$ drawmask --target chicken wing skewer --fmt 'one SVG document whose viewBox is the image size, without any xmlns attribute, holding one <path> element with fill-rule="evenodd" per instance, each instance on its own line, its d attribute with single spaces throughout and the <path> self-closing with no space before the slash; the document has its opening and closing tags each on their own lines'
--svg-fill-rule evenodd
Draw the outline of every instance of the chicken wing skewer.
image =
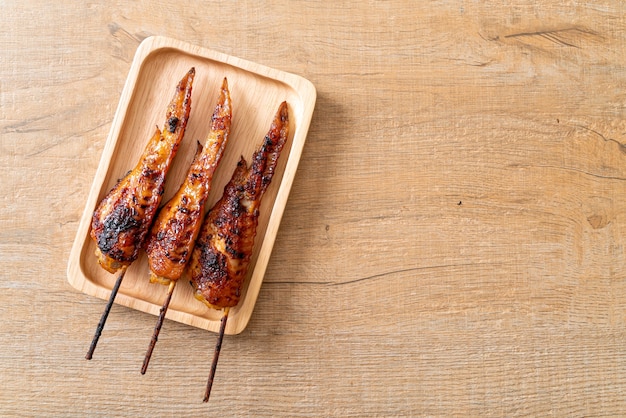
<svg viewBox="0 0 626 418">
<path fill-rule="evenodd" d="M 181 277 L 190 255 L 201 225 L 206 203 L 210 190 L 214 172 L 220 161 L 229 136 L 232 116 L 232 109 L 227 79 L 224 78 L 217 104 L 211 120 L 211 128 L 203 148 L 200 143 L 195 158 L 189 169 L 186 179 L 172 199 L 161 209 L 154 224 L 151 229 L 146 248 L 150 270 L 150 282 L 169 285 L 167 296 L 163 305 L 140 373 L 145 374 L 177 280 Z"/>
<path fill-rule="evenodd" d="M 288 136 L 289 131 L 288 108 L 286 102 L 282 102 L 260 147 L 253 155 L 250 168 L 243 157 L 239 161 L 230 181 L 226 186 L 222 197 L 206 216 L 191 256 L 188 268 L 191 283 L 195 290 L 195 297 L 212 308 L 224 311 L 204 400 L 208 402 L 229 310 L 238 304 L 252 254 L 258 221 L 260 204 L 264 193 L 272 179 L 279 156 Z"/>
<path fill-rule="evenodd" d="M 86 358 L 91 359 L 112 305 L 120 286 L 127 268 L 138 256 L 162 197 L 166 175 L 176 154 L 184 135 L 191 108 L 191 95 L 195 69 L 191 68 L 178 84 L 174 95 L 167 109 L 165 125 L 162 133 L 158 126 L 147 144 L 137 164 L 101 201 L 93 214 L 90 235 L 97 245 L 96 254 L 100 265 L 106 270 L 112 273 L 121 271 L 111 292 L 109 300 L 100 320 Z"/>
</svg>

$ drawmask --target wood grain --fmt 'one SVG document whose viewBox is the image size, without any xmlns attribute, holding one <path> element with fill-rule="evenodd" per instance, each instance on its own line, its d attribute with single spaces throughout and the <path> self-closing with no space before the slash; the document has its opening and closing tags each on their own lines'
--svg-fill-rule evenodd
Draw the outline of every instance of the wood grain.
<svg viewBox="0 0 626 418">
<path fill-rule="evenodd" d="M 0 36 L 0 259 L 5 263 L 0 282 L 0 415 L 7 416 L 335 416 L 620 416 L 626 414 L 626 98 L 626 5 L 618 0 L 486 2 L 455 1 L 409 2 L 219 2 L 120 2 L 72 4 L 63 0 L 53 3 L 34 1 L 3 5 L 5 29 Z M 72 289 L 65 273 L 71 247 L 136 48 L 151 34 L 168 36 L 305 77 L 316 85 L 318 96 L 307 140 L 254 311 L 245 332 L 225 337 L 209 405 L 201 403 L 216 334 L 166 320 L 146 377 L 138 372 L 154 323 L 153 316 L 115 305 L 92 362 L 83 358 L 105 302 Z"/>
</svg>

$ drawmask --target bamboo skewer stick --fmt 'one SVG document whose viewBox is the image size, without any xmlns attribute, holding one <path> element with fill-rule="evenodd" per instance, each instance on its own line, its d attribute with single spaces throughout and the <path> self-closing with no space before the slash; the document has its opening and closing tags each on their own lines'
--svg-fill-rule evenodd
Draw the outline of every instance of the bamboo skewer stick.
<svg viewBox="0 0 626 418">
<path fill-rule="evenodd" d="M 112 306 L 126 272 L 126 266 L 121 272 L 118 277 L 109 297 L 109 299 L 98 324 L 93 338 L 89 349 L 85 357 L 88 360 L 92 359 L 92 357 L 104 327 Z"/>
<path fill-rule="evenodd" d="M 148 349 L 145 355 L 144 360 L 141 371 L 141 375 L 145 374 L 154 348 L 158 338 L 169 304 L 171 300 L 174 289 L 177 281 L 172 279 L 169 284 L 168 292 L 165 300 L 160 310 L 160 313 L 156 324 L 153 333 Z"/>
<path fill-rule="evenodd" d="M 203 402 L 208 402 L 215 374 L 219 356 L 221 349 L 224 334 L 230 308 L 226 306 L 221 322 L 220 329 L 214 352 L 214 354 L 211 367 Z"/>
</svg>

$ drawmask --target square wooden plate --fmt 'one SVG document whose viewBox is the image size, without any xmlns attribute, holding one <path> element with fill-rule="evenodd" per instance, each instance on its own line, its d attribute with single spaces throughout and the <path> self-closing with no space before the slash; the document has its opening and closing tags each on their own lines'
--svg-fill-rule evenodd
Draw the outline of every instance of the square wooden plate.
<svg viewBox="0 0 626 418">
<path fill-rule="evenodd" d="M 196 74 L 193 86 L 191 112 L 185 135 L 166 180 L 166 188 L 162 205 L 173 195 L 181 183 L 194 155 L 197 141 L 204 142 L 223 77 L 227 77 L 233 105 L 233 119 L 230 138 L 219 167 L 216 171 L 206 209 L 210 208 L 219 198 L 241 155 L 249 161 L 253 152 L 261 142 L 280 103 L 286 99 L 289 105 L 290 136 L 283 150 L 273 179 L 262 200 L 254 252 L 240 302 L 230 311 L 226 334 L 239 334 L 247 325 L 256 301 L 302 151 L 316 100 L 315 87 L 304 78 L 213 51 L 164 37 L 150 37 L 143 41 L 137 51 L 129 73 L 78 229 L 68 263 L 68 281 L 81 292 L 107 300 L 117 277 L 100 268 L 94 253 L 96 247 L 89 235 L 92 214 L 99 201 L 137 162 L 156 125 L 163 129 L 166 109 L 178 82 L 192 66 L 196 68 Z M 149 283 L 147 258 L 143 254 L 129 267 L 116 298 L 116 303 L 157 316 L 167 292 L 167 286 Z M 210 309 L 195 299 L 189 281 L 181 279 L 175 289 L 166 318 L 212 331 L 218 331 L 222 312 Z"/>
</svg>

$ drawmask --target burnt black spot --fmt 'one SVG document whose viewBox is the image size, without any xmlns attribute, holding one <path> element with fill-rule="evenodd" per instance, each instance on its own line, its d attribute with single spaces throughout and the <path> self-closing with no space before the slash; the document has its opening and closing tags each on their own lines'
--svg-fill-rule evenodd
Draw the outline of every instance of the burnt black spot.
<svg viewBox="0 0 626 418">
<path fill-rule="evenodd" d="M 202 266 L 203 276 L 201 280 L 206 281 L 218 282 L 226 277 L 227 272 L 226 260 L 223 255 L 216 252 L 209 246 L 202 246 L 199 261 Z"/>
<path fill-rule="evenodd" d="M 156 183 L 162 183 L 164 180 L 164 174 L 163 172 L 159 170 L 155 170 L 149 167 L 144 167 L 142 170 L 142 177 Z"/>
<path fill-rule="evenodd" d="M 173 116 L 169 118 L 167 122 L 169 132 L 174 133 L 178 124 L 179 120 L 177 117 Z"/>
<path fill-rule="evenodd" d="M 117 179 L 116 185 L 117 184 L 118 184 L 126 177 L 130 174 L 132 170 L 128 170 L 124 175 L 123 177 Z"/>
<path fill-rule="evenodd" d="M 172 264 L 181 264 L 184 262 L 182 258 L 175 255 L 170 254 L 172 253 L 167 253 L 166 256 L 168 260 L 172 262 Z"/>
<path fill-rule="evenodd" d="M 110 215 L 104 220 L 102 233 L 98 237 L 98 246 L 103 253 L 108 254 L 115 248 L 117 243 L 118 243 L 120 234 L 128 230 L 140 228 L 141 222 L 134 218 L 136 214 L 134 209 L 123 205 L 118 205 Z"/>
<path fill-rule="evenodd" d="M 225 248 L 228 253 L 235 259 L 244 259 L 245 257 L 245 253 L 238 251 L 234 248 L 229 246 L 226 246 Z"/>
<path fill-rule="evenodd" d="M 253 159 L 254 161 L 259 163 L 260 164 L 264 162 L 265 162 L 265 158 L 266 158 L 264 154 L 260 152 L 257 152 L 253 155 Z"/>
</svg>

